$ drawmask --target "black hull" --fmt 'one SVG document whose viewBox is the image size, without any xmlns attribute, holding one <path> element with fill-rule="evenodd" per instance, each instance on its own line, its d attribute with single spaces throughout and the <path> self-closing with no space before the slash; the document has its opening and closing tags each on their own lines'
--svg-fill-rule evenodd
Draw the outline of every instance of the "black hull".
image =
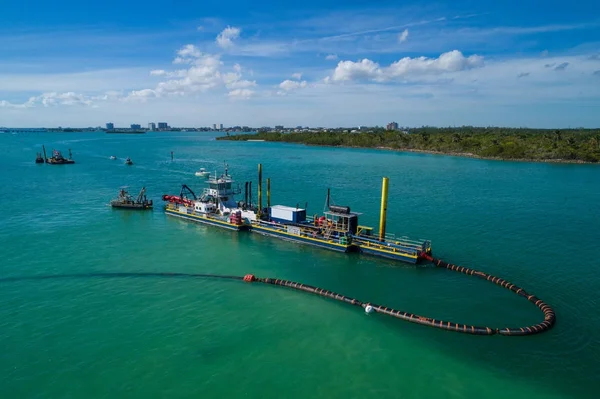
<svg viewBox="0 0 600 399">
<path fill-rule="evenodd" d="M 148 210 L 153 209 L 153 207 L 148 205 L 127 205 L 119 204 L 121 205 L 115 204 L 111 204 L 112 208 L 126 209 L 137 210 Z"/>
<path fill-rule="evenodd" d="M 65 162 L 47 162 L 48 164 L 55 165 L 73 164 L 75 164 L 75 162 L 73 161 L 67 161 Z"/>
</svg>

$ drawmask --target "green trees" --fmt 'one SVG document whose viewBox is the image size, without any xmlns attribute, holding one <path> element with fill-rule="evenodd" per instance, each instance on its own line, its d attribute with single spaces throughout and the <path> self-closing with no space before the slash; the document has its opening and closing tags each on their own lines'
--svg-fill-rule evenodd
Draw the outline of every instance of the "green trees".
<svg viewBox="0 0 600 399">
<path fill-rule="evenodd" d="M 298 143 L 314 145 L 341 146 L 371 148 L 387 148 L 401 150 L 418 150 L 460 155 L 471 154 L 475 156 L 490 158 L 534 160 L 539 161 L 550 160 L 561 160 L 595 162 L 600 162 L 600 129 L 573 129 L 555 130 L 519 128 L 477 127 L 466 126 L 444 128 L 424 127 L 411 129 L 409 133 L 379 129 L 371 132 L 363 132 L 351 133 L 339 131 L 286 133 L 278 132 L 259 132 L 255 135 L 236 135 L 220 137 L 217 140 L 237 140 L 260 139 L 267 141 Z"/>
</svg>

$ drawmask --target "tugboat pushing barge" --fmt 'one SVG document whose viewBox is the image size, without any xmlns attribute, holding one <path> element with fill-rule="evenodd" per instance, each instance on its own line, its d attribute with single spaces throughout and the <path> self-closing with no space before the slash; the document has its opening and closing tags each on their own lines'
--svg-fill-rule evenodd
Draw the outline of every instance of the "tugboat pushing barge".
<svg viewBox="0 0 600 399">
<path fill-rule="evenodd" d="M 359 225 L 358 217 L 361 213 L 351 212 L 350 207 L 331 205 L 329 189 L 323 215 L 307 216 L 306 209 L 270 204 L 270 179 L 267 179 L 267 208 L 262 208 L 262 167 L 259 163 L 258 206 L 252 206 L 251 182 L 246 182 L 244 200 L 236 203 L 234 196 L 241 193 L 241 189 L 232 188 L 233 181 L 225 168 L 225 175 L 209 178 L 202 196 L 198 198 L 188 186 L 183 185 L 179 196 L 164 195 L 163 200 L 168 202 L 164 211 L 169 215 L 202 223 L 238 231 L 247 230 L 264 235 L 341 252 L 356 252 L 415 264 L 431 253 L 431 242 L 427 240 L 411 240 L 404 237 L 398 238 L 385 232 L 385 224 L 387 208 L 387 178 L 383 179 L 379 237 L 372 235 L 373 228 Z"/>
<path fill-rule="evenodd" d="M 114 208 L 121 208 L 128 209 L 141 210 L 152 209 L 153 205 L 152 199 L 148 201 L 145 194 L 146 190 L 143 186 L 136 200 L 126 191 L 127 186 L 120 189 L 119 196 L 115 199 L 111 200 L 110 204 Z"/>
<path fill-rule="evenodd" d="M 246 230 L 249 226 L 244 222 L 244 218 L 252 217 L 255 212 L 240 209 L 235 201 L 235 195 L 241 193 L 241 188 L 233 186 L 234 181 L 228 173 L 228 169 L 225 165 L 225 173 L 220 176 L 215 175 L 208 178 L 206 182 L 207 186 L 203 191 L 202 195 L 199 198 L 185 183 L 182 187 L 179 195 L 163 195 L 162 200 L 168 202 L 165 206 L 165 212 L 169 215 L 200 223 L 237 231 L 242 230 Z"/>
</svg>

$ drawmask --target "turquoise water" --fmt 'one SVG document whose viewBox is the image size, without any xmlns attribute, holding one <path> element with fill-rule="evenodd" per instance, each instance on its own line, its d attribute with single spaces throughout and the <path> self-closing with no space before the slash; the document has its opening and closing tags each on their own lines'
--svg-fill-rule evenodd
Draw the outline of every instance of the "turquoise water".
<svg viewBox="0 0 600 399">
<path fill-rule="evenodd" d="M 484 397 L 574 398 L 595 397 L 600 351 L 598 297 L 598 243 L 600 239 L 600 170 L 597 166 L 512 163 L 369 150 L 317 148 L 273 143 L 216 142 L 211 135 L 196 133 L 151 133 L 141 136 L 94 133 L 1 133 L 0 260 L 0 398 L 52 397 L 260 397 L 461 398 Z M 480 337 L 453 333 L 373 315 L 336 302 L 282 288 L 229 281 L 178 278 L 65 278 L 52 280 L 18 279 L 37 275 L 100 272 L 179 272 L 269 276 L 304 282 L 358 298 L 426 316 L 495 327 L 531 325 L 544 318 L 538 309 L 523 299 L 488 282 L 444 270 L 329 252 L 250 234 L 238 234 L 166 217 L 160 207 L 144 213 L 113 210 L 106 205 L 124 184 L 135 194 L 144 184 L 157 206 L 163 193 L 177 194 L 183 182 L 200 191 L 203 181 L 193 173 L 201 167 L 220 171 L 225 160 L 237 181 L 256 180 L 256 164 L 263 163 L 263 176 L 272 178 L 272 204 L 308 205 L 309 214 L 322 212 L 328 186 L 335 202 L 363 213 L 360 222 L 377 228 L 382 175 L 390 178 L 388 231 L 432 241 L 434 255 L 453 263 L 481 269 L 515 283 L 555 307 L 558 322 L 550 332 L 530 337 Z M 76 165 L 36 165 L 33 161 L 42 144 L 67 152 L 71 147 Z M 127 167 L 122 161 L 129 155 L 135 164 Z"/>
</svg>

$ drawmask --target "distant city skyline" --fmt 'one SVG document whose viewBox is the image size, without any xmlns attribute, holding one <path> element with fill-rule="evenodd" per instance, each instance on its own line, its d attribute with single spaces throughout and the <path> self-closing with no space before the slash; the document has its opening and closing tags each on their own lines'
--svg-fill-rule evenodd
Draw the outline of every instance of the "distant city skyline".
<svg viewBox="0 0 600 399">
<path fill-rule="evenodd" d="M 539 7 L 539 2 L 510 0 L 500 3 L 489 0 L 441 2 L 434 6 L 415 1 L 399 2 L 384 0 L 373 3 L 342 3 L 329 0 L 304 2 L 301 12 L 291 6 L 269 0 L 254 4 L 234 0 L 223 8 L 222 3 L 185 1 L 177 8 L 133 0 L 117 9 L 98 3 L 57 4 L 33 0 L 24 14 L 20 3 L 3 4 L 0 31 L 0 125 L 18 127 L 41 126 L 104 126 L 108 120 L 118 126 L 164 120 L 175 126 L 249 125 L 258 126 L 273 124 L 321 126 L 325 127 L 375 125 L 396 121 L 400 126 L 458 126 L 462 125 L 555 128 L 599 126 L 600 97 L 600 22 L 595 16 L 599 8 L 592 2 L 577 3 L 577 7 Z"/>
</svg>

